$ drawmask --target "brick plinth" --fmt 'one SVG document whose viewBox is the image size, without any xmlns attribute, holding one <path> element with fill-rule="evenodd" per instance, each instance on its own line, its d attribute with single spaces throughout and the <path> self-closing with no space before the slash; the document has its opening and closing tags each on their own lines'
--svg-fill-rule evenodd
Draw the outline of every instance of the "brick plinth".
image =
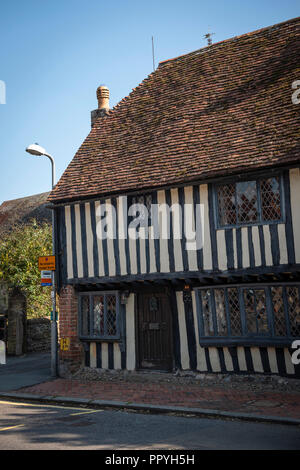
<svg viewBox="0 0 300 470">
<path fill-rule="evenodd" d="M 78 338 L 78 297 L 73 286 L 68 285 L 63 287 L 60 292 L 59 299 L 59 339 L 64 338 L 70 338 L 70 345 L 68 350 L 59 350 L 59 367 L 60 375 L 64 375 L 71 370 L 73 372 L 83 364 L 84 358 L 83 346 L 82 345 Z"/>
</svg>

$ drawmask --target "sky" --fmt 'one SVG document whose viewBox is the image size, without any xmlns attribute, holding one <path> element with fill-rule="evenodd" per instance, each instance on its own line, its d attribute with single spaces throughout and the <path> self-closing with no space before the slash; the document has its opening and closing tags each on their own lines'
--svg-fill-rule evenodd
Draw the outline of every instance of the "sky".
<svg viewBox="0 0 300 470">
<path fill-rule="evenodd" d="M 31 143 L 40 143 L 55 159 L 57 181 L 90 131 L 90 112 L 97 107 L 96 90 L 101 83 L 110 88 L 110 107 L 114 106 L 153 71 L 151 36 L 155 39 L 155 65 L 164 60 L 188 53 L 206 46 L 206 41 L 203 36 L 209 31 L 213 33 L 212 40 L 216 42 L 300 16 L 300 0 L 184 0 L 106 0 L 0 0 L 0 204 L 4 201 L 51 190 L 51 172 L 50 161 L 45 157 L 33 157 L 25 152 L 25 148 Z M 2 96 L 5 84 L 5 104 Z"/>
</svg>

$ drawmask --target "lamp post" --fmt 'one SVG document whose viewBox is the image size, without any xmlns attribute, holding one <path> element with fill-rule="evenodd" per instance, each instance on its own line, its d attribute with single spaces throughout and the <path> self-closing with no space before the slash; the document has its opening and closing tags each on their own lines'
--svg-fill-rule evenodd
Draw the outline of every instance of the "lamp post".
<svg viewBox="0 0 300 470">
<path fill-rule="evenodd" d="M 57 376 L 57 332 L 56 309 L 56 282 L 55 271 L 52 271 L 52 290 L 51 294 L 52 298 L 52 309 L 51 332 L 51 374 L 53 378 Z M 55 185 L 55 163 L 53 157 L 48 153 L 42 147 L 37 144 L 32 144 L 26 148 L 26 152 L 32 155 L 39 156 L 45 156 L 49 158 L 51 162 L 52 174 L 52 190 Z M 55 241 L 54 218 L 54 212 L 52 209 L 52 252 L 55 256 Z"/>
</svg>

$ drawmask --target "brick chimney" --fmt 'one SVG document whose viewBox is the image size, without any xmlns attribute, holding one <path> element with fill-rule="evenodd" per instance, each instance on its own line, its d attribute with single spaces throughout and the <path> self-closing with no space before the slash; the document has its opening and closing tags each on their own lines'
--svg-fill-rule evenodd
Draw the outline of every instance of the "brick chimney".
<svg viewBox="0 0 300 470">
<path fill-rule="evenodd" d="M 102 117 L 108 114 L 109 108 L 109 90 L 106 86 L 102 85 L 97 88 L 97 91 L 98 109 L 93 110 L 91 113 L 91 126 L 93 127 L 95 122 L 98 117 Z"/>
</svg>

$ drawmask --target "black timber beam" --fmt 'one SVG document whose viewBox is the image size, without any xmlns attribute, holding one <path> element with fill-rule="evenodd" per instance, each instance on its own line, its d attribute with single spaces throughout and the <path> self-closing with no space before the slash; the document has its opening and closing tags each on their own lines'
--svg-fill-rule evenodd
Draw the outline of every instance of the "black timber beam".
<svg viewBox="0 0 300 470">
<path fill-rule="evenodd" d="M 282 281 L 291 279 L 294 280 L 300 280 L 300 264 L 290 266 L 274 266 L 263 268 L 249 268 L 246 270 L 239 270 L 223 272 L 215 271 L 197 271 L 162 273 L 154 273 L 96 278 L 76 278 L 68 280 L 67 283 L 76 286 L 93 287 L 98 286 L 103 288 L 103 286 L 113 288 L 119 287 L 124 289 L 142 284 L 150 286 L 155 284 L 180 286 L 186 284 L 209 285 L 222 283 L 227 284 L 243 282 L 261 282 Z"/>
</svg>

